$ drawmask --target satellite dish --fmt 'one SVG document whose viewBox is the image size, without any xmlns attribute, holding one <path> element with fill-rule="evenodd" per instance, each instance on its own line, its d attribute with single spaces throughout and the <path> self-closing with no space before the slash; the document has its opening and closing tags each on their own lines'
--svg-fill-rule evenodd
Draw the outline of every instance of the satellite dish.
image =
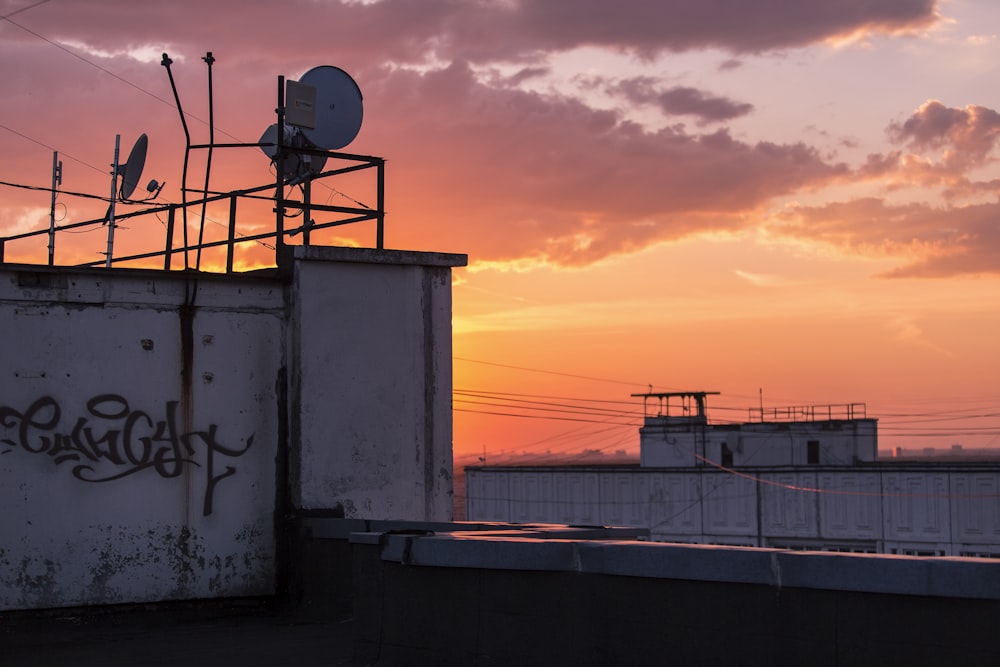
<svg viewBox="0 0 1000 667">
<path fill-rule="evenodd" d="M 321 172 L 327 160 L 326 156 L 295 153 L 288 153 L 284 161 L 284 179 L 293 179 L 311 172 L 317 174 Z M 259 140 L 261 150 L 274 162 L 277 156 L 278 124 L 273 124 L 264 131 Z M 299 129 L 285 125 L 282 144 L 292 148 L 313 148 L 304 139 Z"/>
<path fill-rule="evenodd" d="M 357 83 L 342 69 L 332 66 L 320 66 L 309 70 L 301 77 L 298 83 L 314 87 L 316 91 L 315 104 L 315 127 L 302 126 L 301 131 L 307 141 L 315 147 L 325 150 L 336 150 L 348 145 L 357 135 L 360 129 L 363 117 L 362 96 Z"/>
<path fill-rule="evenodd" d="M 148 145 L 148 139 L 146 134 L 142 134 L 137 140 L 134 145 L 125 164 L 119 168 L 119 172 L 122 176 L 122 181 L 120 191 L 120 195 L 121 199 L 129 199 L 136 188 L 141 177 L 145 162 Z"/>
<path fill-rule="evenodd" d="M 316 151 L 333 151 L 348 145 L 358 134 L 363 118 L 362 97 L 358 84 L 343 70 L 333 66 L 320 66 L 308 70 L 299 81 L 286 81 L 285 122 L 281 137 L 282 145 L 292 149 L 306 149 Z M 283 178 L 297 180 L 322 171 L 327 159 L 326 155 L 312 155 L 293 151 L 284 157 Z M 264 131 L 259 141 L 260 148 L 273 162 L 277 162 L 278 124 L 273 124 Z"/>
</svg>

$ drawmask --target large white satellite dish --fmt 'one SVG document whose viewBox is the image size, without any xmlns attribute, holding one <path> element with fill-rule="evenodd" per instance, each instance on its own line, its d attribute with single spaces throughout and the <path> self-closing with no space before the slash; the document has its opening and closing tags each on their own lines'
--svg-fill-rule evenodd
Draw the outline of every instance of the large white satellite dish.
<svg viewBox="0 0 1000 667">
<path fill-rule="evenodd" d="M 342 69 L 332 66 L 319 66 L 308 70 L 298 82 L 316 88 L 315 109 L 316 113 L 315 128 L 301 127 L 302 133 L 309 142 L 318 148 L 326 150 L 336 150 L 345 147 L 354 140 L 360 129 L 363 118 L 362 94 L 356 82 Z"/>
<path fill-rule="evenodd" d="M 307 149 L 313 151 L 334 151 L 348 145 L 358 135 L 363 119 L 362 95 L 356 82 L 342 69 L 332 66 L 317 66 L 304 73 L 299 81 L 286 81 L 286 91 L 284 125 L 280 134 L 281 144 L 294 150 L 284 156 L 283 178 L 297 180 L 321 173 L 327 156 L 297 152 L 293 149 Z M 274 123 L 263 132 L 258 143 L 262 151 L 275 163 L 278 157 L 279 125 Z"/>
</svg>

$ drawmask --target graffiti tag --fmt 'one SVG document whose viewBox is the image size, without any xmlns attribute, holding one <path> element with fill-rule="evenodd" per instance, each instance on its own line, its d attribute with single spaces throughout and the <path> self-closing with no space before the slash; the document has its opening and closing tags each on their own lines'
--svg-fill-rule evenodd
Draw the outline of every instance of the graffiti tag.
<svg viewBox="0 0 1000 667">
<path fill-rule="evenodd" d="M 211 423 L 207 430 L 182 432 L 178 427 L 178 401 L 167 401 L 163 420 L 155 420 L 145 412 L 131 409 L 125 397 L 114 394 L 100 394 L 87 401 L 87 416 L 78 418 L 69 432 L 58 432 L 62 409 L 57 401 L 49 396 L 40 397 L 23 412 L 0 405 L 0 428 L 7 429 L 7 437 L 0 438 L 0 444 L 33 454 L 49 456 L 56 465 L 72 462 L 72 476 L 81 481 L 95 483 L 111 482 L 149 469 L 165 479 L 182 475 L 185 466 L 204 467 L 207 481 L 203 505 L 203 516 L 212 514 L 214 490 L 218 482 L 236 473 L 235 467 L 226 464 L 221 472 L 216 471 L 216 456 L 237 458 L 247 452 L 253 443 L 253 435 L 247 438 L 243 449 L 228 448 L 217 439 L 217 425 Z M 204 450 L 203 465 L 196 458 L 200 449 Z"/>
</svg>

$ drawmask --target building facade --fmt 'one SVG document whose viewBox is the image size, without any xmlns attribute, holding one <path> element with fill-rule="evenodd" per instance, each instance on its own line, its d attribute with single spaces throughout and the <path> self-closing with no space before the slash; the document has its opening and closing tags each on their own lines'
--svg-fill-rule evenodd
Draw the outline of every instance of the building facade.
<svg viewBox="0 0 1000 667">
<path fill-rule="evenodd" d="M 642 395 L 648 409 L 640 433 L 641 463 L 637 466 L 470 467 L 466 469 L 467 519 L 474 521 L 546 522 L 576 525 L 615 525 L 647 528 L 655 541 L 816 550 L 937 556 L 1000 557 L 1000 463 L 886 463 L 877 460 L 877 420 L 866 417 L 863 405 L 792 408 L 757 413 L 758 419 L 738 424 L 709 424 L 706 406 L 708 391 Z"/>
</svg>

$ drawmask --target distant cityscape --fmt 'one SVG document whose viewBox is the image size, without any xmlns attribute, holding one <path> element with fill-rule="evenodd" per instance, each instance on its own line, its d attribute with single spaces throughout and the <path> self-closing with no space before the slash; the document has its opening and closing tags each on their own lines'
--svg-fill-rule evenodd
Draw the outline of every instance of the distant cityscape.
<svg viewBox="0 0 1000 667">
<path fill-rule="evenodd" d="M 466 520 L 466 500 L 465 467 L 470 466 L 561 466 L 640 465 L 640 453 L 621 449 L 610 452 L 599 449 L 585 449 L 578 452 L 529 451 L 460 455 L 454 456 L 454 518 L 459 521 Z M 879 459 L 885 461 L 920 461 L 977 462 L 1000 461 L 1000 448 L 967 448 L 959 443 L 948 447 L 897 447 L 878 450 Z"/>
</svg>

